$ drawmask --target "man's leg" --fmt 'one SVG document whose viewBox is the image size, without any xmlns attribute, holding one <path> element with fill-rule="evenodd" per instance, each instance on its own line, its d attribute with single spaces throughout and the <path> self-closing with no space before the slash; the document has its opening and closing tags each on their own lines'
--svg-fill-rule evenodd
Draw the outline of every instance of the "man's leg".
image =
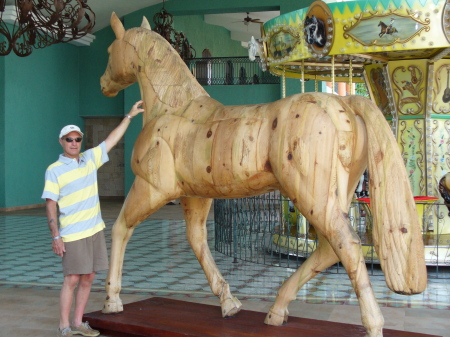
<svg viewBox="0 0 450 337">
<path fill-rule="evenodd" d="M 73 326 L 77 327 L 82 323 L 82 319 L 84 312 L 89 296 L 92 284 L 95 278 L 95 271 L 90 274 L 86 274 L 80 275 L 80 279 L 76 296 L 75 308 L 74 313 L 73 322 Z"/>
<path fill-rule="evenodd" d="M 73 275 L 68 275 L 64 277 L 64 282 L 60 294 L 60 328 L 61 330 L 70 326 L 69 317 L 72 305 L 74 291 L 80 279 L 80 275 L 75 275 L 71 274 Z"/>
</svg>

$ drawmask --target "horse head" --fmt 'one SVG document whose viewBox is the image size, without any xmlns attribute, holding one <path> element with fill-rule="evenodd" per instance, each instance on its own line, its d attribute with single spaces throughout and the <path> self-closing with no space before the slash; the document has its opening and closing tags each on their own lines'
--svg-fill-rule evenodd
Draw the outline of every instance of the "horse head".
<svg viewBox="0 0 450 337">
<path fill-rule="evenodd" d="M 114 42 L 108 47 L 109 58 L 107 67 L 103 75 L 100 80 L 101 88 L 103 94 L 109 97 L 114 97 L 121 90 L 136 82 L 137 80 L 135 67 L 138 67 L 138 56 L 134 48 L 129 42 L 127 38 L 127 34 L 122 23 L 115 13 L 113 11 L 111 18 L 111 26 L 115 34 L 116 38 Z M 151 31 L 151 28 L 146 18 L 144 16 L 140 30 Z"/>
<path fill-rule="evenodd" d="M 317 21 L 314 15 L 311 18 L 307 16 L 304 22 L 304 28 L 306 35 L 306 39 L 308 44 L 313 44 L 315 41 L 315 35 L 317 27 Z"/>
<path fill-rule="evenodd" d="M 148 97 L 156 97 L 160 103 L 173 108 L 177 108 L 187 104 L 193 99 L 199 96 L 209 96 L 190 71 L 180 56 L 170 43 L 159 34 L 151 30 L 150 25 L 144 16 L 141 26 L 125 30 L 119 19 L 114 12 L 111 17 L 111 26 L 116 36 L 115 40 L 108 49 L 109 57 L 108 66 L 100 81 L 103 94 L 110 97 L 116 96 L 119 91 L 136 82 L 140 84 L 142 98 L 147 102 L 151 101 Z"/>
<path fill-rule="evenodd" d="M 306 35 L 306 39 L 308 44 L 314 44 L 319 47 L 324 47 L 326 42 L 326 36 L 325 27 L 323 21 L 312 15 L 311 18 L 307 16 L 304 22 L 304 28 Z"/>
</svg>

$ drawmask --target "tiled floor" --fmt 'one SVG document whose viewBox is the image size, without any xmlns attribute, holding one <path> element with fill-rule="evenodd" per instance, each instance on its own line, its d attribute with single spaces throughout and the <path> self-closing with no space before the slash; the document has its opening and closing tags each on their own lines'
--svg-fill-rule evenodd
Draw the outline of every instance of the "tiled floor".
<svg viewBox="0 0 450 337">
<path fill-rule="evenodd" d="M 0 213 L 0 336 L 53 336 L 58 323 L 58 292 L 62 279 L 60 258 L 52 254 L 44 209 L 37 209 L 18 212 Z M 180 206 L 166 206 L 137 227 L 127 248 L 124 267 L 122 298 L 125 303 L 157 295 L 210 304 L 218 305 L 218 301 L 211 293 L 206 279 L 185 238 L 185 227 Z M 429 279 L 427 290 L 422 294 L 409 297 L 395 294 L 387 288 L 382 277 L 371 277 L 372 285 L 384 315 L 386 328 L 426 333 L 450 337 L 450 279 Z M 296 300 L 289 307 L 290 315 L 356 324 L 361 324 L 357 300 L 346 274 L 320 274 L 301 289 Z M 267 312 L 281 283 L 292 273 L 292 269 L 260 265 L 244 262 L 234 263 L 232 258 L 213 252 L 217 265 L 229 283 L 232 291 L 243 303 L 245 309 Z M 98 311 L 102 306 L 105 295 L 103 288 L 106 272 L 100 272 L 96 280 L 87 311 Z M 120 202 L 104 201 L 102 205 L 103 214 L 107 227 L 106 236 L 109 247 L 111 227 L 120 209 Z M 209 221 L 209 245 L 213 247 L 214 231 L 213 222 Z"/>
</svg>

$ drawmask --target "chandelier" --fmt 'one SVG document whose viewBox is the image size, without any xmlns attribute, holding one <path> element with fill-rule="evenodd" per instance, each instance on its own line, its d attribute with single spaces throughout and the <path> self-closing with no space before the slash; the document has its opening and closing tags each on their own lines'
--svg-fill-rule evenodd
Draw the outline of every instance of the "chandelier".
<svg viewBox="0 0 450 337">
<path fill-rule="evenodd" d="M 168 41 L 172 46 L 176 50 L 183 60 L 194 58 L 196 53 L 194 48 L 190 45 L 188 40 L 186 36 L 183 32 L 176 32 L 172 26 L 173 22 L 173 15 L 165 10 L 163 0 L 163 6 L 160 12 L 156 13 L 153 18 L 155 25 L 154 31 L 158 33 Z"/>
<path fill-rule="evenodd" d="M 93 28 L 95 24 L 95 14 L 87 4 L 87 0 L 0 0 L 0 56 L 8 55 L 12 51 L 17 55 L 22 57 L 30 55 L 34 49 L 43 48 L 54 44 L 68 42 L 81 38 L 88 34 Z"/>
</svg>

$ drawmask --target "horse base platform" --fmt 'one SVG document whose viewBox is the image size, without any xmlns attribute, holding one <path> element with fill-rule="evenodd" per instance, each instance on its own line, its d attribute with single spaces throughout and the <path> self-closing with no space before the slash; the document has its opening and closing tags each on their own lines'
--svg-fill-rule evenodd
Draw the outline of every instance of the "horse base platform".
<svg viewBox="0 0 450 337">
<path fill-rule="evenodd" d="M 363 326 L 295 317 L 289 317 L 287 324 L 279 327 L 270 326 L 263 323 L 267 313 L 242 310 L 234 317 L 225 319 L 221 317 L 220 307 L 157 297 L 124 305 L 124 312 L 117 314 L 103 314 L 99 311 L 83 315 L 83 321 L 87 320 L 92 327 L 101 331 L 103 337 L 131 337 L 144 336 L 173 337 L 189 336 L 196 337 L 217 337 L 221 336 L 246 337 L 293 337 L 303 336 L 316 337 L 365 336 L 366 332 Z M 438 337 L 433 335 L 385 329 L 383 331 L 385 337 Z"/>
</svg>

